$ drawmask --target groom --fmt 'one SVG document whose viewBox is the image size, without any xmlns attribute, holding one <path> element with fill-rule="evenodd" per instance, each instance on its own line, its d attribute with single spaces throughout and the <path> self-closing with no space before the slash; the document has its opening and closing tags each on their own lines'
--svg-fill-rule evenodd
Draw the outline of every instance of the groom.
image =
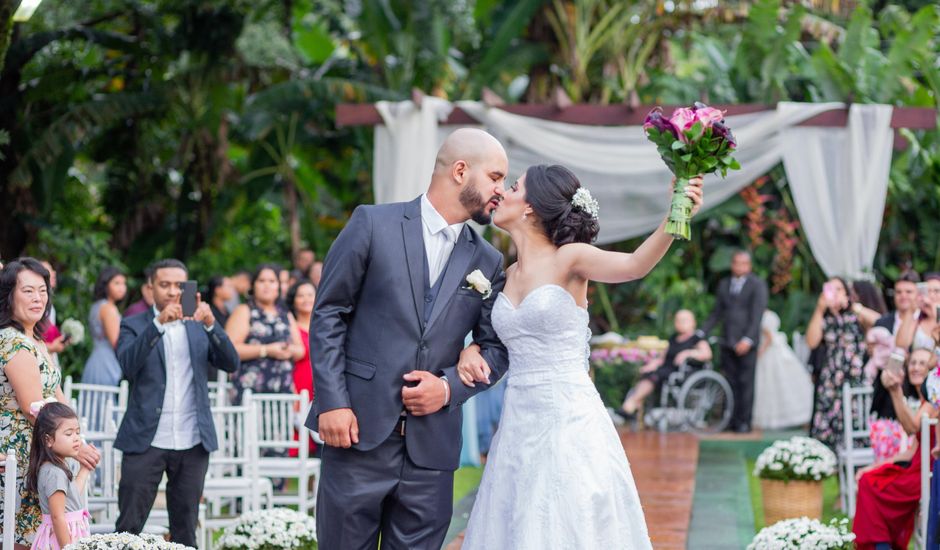
<svg viewBox="0 0 940 550">
<path fill-rule="evenodd" d="M 453 471 L 458 467 L 461 442 L 461 404 L 485 386 L 470 389 L 462 384 L 455 370 L 466 334 L 470 331 L 497 379 L 508 366 L 507 355 L 490 322 L 493 300 L 505 283 L 502 255 L 464 223 L 469 219 L 487 225 L 501 199 L 509 160 L 496 138 L 479 129 L 458 129 L 447 138 L 438 153 L 428 192 L 411 202 L 357 207 L 326 257 L 309 336 L 317 392 L 306 426 L 318 432 L 327 445 L 323 451 L 317 509 L 317 529 L 320 548 L 331 550 L 376 548 L 381 537 L 382 549 L 441 549 L 452 514 Z M 467 277 L 478 269 L 489 280 L 471 284 Z"/>
</svg>

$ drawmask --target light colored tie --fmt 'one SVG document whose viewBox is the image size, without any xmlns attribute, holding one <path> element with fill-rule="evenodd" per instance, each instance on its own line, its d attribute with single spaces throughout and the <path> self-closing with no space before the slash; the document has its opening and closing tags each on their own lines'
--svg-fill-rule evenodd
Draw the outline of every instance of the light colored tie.
<svg viewBox="0 0 940 550">
<path fill-rule="evenodd" d="M 742 289 L 744 282 L 744 278 L 736 278 L 732 280 L 732 295 L 738 295 Z"/>
<path fill-rule="evenodd" d="M 438 232 L 438 237 L 441 241 L 438 254 L 436 259 L 435 264 L 431 270 L 430 277 L 430 283 L 432 287 L 435 284 L 447 265 L 447 262 L 452 251 L 456 240 L 455 229 L 449 226 Z"/>
</svg>

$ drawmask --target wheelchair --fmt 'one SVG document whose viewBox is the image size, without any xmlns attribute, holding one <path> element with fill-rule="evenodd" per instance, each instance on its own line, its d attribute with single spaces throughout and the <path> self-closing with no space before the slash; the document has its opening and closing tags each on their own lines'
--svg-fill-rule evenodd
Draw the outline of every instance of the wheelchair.
<svg viewBox="0 0 940 550">
<path fill-rule="evenodd" d="M 708 434 L 720 432 L 726 428 L 730 422 L 734 405 L 734 397 L 730 386 L 725 377 L 716 371 L 710 362 L 698 367 L 691 366 L 687 362 L 680 365 L 677 371 L 671 374 L 661 387 L 659 406 L 646 410 L 643 418 L 646 425 L 654 428 L 661 432 L 672 431 L 685 431 L 700 434 Z"/>
</svg>

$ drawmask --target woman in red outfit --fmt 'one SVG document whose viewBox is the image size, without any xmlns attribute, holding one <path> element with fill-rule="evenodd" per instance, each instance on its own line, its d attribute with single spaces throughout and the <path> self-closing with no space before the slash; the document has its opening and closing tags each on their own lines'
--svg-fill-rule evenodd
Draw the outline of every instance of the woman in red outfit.
<svg viewBox="0 0 940 550">
<path fill-rule="evenodd" d="M 303 357 L 295 362 L 293 376 L 295 392 L 299 394 L 302 390 L 306 389 L 311 403 L 314 395 L 313 374 L 310 359 L 309 328 L 316 295 L 316 289 L 312 282 L 306 279 L 301 279 L 288 290 L 286 302 L 295 319 L 305 350 Z M 300 419 L 306 418 L 306 411 L 300 411 Z M 310 443 L 311 451 L 315 450 L 315 445 L 311 438 Z M 297 456 L 292 449 L 291 456 Z"/>
<path fill-rule="evenodd" d="M 923 443 L 916 439 L 909 449 L 902 451 L 887 463 L 862 469 L 858 473 L 858 492 L 856 512 L 853 524 L 857 548 L 861 550 L 906 550 L 915 528 L 915 520 L 921 494 L 920 470 L 921 466 L 919 447 Z M 934 405 L 927 400 L 924 385 L 931 369 L 938 364 L 933 350 L 917 349 L 912 352 L 907 363 L 907 380 L 916 390 L 919 402 L 909 403 L 903 395 L 901 376 L 886 369 L 882 371 L 881 381 L 890 394 L 899 420 L 907 433 L 920 435 L 920 421 L 923 416 L 935 418 L 938 412 Z M 931 435 L 931 448 L 934 439 Z"/>
</svg>

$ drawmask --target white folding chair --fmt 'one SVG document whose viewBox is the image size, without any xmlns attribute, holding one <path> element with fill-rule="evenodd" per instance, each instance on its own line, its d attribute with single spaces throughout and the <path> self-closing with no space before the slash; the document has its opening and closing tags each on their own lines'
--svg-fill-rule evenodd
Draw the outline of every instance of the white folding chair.
<svg viewBox="0 0 940 550">
<path fill-rule="evenodd" d="M 246 402 L 250 400 L 255 406 L 259 453 L 263 455 L 264 450 L 290 451 L 297 450 L 297 456 L 260 456 L 258 460 L 259 475 L 268 478 L 296 479 L 298 485 L 297 494 L 278 492 L 274 494 L 274 504 L 296 505 L 301 513 L 306 513 L 315 509 L 317 491 L 320 474 L 320 459 L 309 456 L 309 440 L 311 432 L 303 425 L 309 406 L 309 395 L 306 389 L 297 394 L 254 394 L 249 398 L 242 398 Z"/>
<path fill-rule="evenodd" d="M 930 503 L 930 481 L 932 476 L 931 467 L 933 460 L 930 453 L 931 449 L 929 443 L 931 441 L 930 432 L 933 426 L 938 423 L 938 419 L 932 419 L 925 415 L 921 419 L 921 436 L 920 440 L 922 443 L 919 450 L 921 454 L 921 490 L 919 526 L 918 525 L 919 539 L 924 548 L 926 548 Z"/>
<path fill-rule="evenodd" d="M 215 381 L 208 381 L 209 397 L 209 402 L 216 407 L 222 407 L 229 404 L 228 395 L 229 384 L 228 379 L 228 373 L 221 370 L 219 370 Z"/>
<path fill-rule="evenodd" d="M 80 418 L 84 421 L 87 430 L 91 432 L 104 432 L 108 423 L 106 416 L 107 404 L 112 404 L 122 409 L 126 408 L 128 396 L 128 384 L 127 380 L 122 380 L 118 386 L 110 386 L 90 384 L 74 383 L 71 376 L 67 376 L 63 385 L 63 392 Z"/>
<path fill-rule="evenodd" d="M 874 453 L 871 447 L 870 424 L 870 412 L 873 390 L 872 386 L 860 387 L 853 387 L 846 382 L 843 386 L 843 439 L 838 449 L 840 495 L 842 508 L 849 517 L 854 517 L 857 486 L 855 479 L 856 470 L 874 462 Z"/>
<path fill-rule="evenodd" d="M 6 457 L 5 463 L 4 484 L 5 482 L 3 508 L 4 512 L 3 531 L 3 548 L 13 549 L 15 541 L 15 524 L 18 507 L 17 478 L 17 466 L 15 453 L 11 447 L 9 454 Z"/>
<path fill-rule="evenodd" d="M 203 493 L 208 505 L 206 527 L 211 530 L 227 526 L 235 520 L 238 512 L 237 504 L 241 504 L 241 512 L 260 509 L 263 503 L 269 509 L 273 504 L 273 487 L 270 479 L 260 476 L 258 472 L 258 448 L 255 418 L 257 412 L 249 391 L 245 391 L 242 405 L 237 406 L 213 407 L 212 412 L 219 444 L 219 450 L 210 455 L 209 466 Z M 228 513 L 222 513 L 227 505 Z"/>
</svg>

